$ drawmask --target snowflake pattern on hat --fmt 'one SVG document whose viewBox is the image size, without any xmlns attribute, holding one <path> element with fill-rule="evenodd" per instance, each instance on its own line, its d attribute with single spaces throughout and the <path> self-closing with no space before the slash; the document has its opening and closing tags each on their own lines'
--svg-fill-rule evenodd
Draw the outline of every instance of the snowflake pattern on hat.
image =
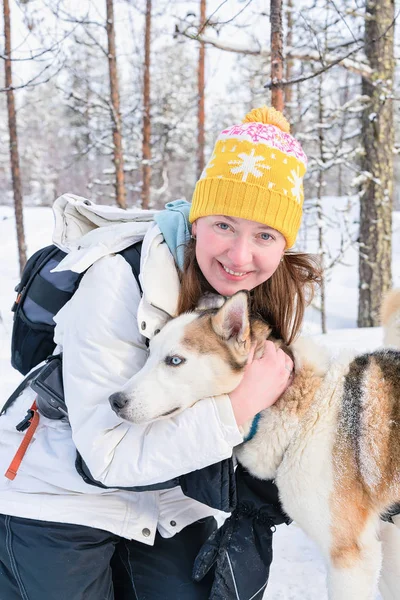
<svg viewBox="0 0 400 600">
<path fill-rule="evenodd" d="M 302 183 L 303 179 L 299 171 L 299 167 L 296 169 L 291 169 L 291 178 L 289 175 L 287 178 L 289 182 L 293 184 L 291 191 L 292 194 L 296 199 L 299 204 L 301 203 L 303 196 L 303 188 Z"/>
<path fill-rule="evenodd" d="M 253 148 L 250 154 L 243 153 L 239 153 L 237 157 L 241 160 L 228 161 L 230 165 L 238 165 L 234 168 L 230 169 L 231 174 L 236 174 L 243 173 L 242 182 L 246 181 L 249 174 L 250 174 L 257 178 L 261 177 L 264 174 L 259 169 L 269 170 L 272 168 L 268 165 L 257 164 L 260 162 L 264 162 L 265 158 L 263 155 L 255 156 L 255 151 Z"/>
</svg>

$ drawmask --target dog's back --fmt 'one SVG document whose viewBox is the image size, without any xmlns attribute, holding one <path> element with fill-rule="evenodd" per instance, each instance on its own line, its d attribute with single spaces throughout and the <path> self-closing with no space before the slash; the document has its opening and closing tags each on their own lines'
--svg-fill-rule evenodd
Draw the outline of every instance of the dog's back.
<svg viewBox="0 0 400 600">
<path fill-rule="evenodd" d="M 393 289 L 384 298 L 381 309 L 381 320 L 384 331 L 384 347 L 392 346 L 390 347 L 400 348 L 400 289 Z"/>
<path fill-rule="evenodd" d="M 341 450 L 347 447 L 347 454 L 351 476 L 366 493 L 375 509 L 387 507 L 393 502 L 398 502 L 400 498 L 400 481 L 399 477 L 400 467 L 400 289 L 393 289 L 384 297 L 381 309 L 381 320 L 384 332 L 383 349 L 356 357 L 349 365 L 349 371 L 346 377 L 339 419 L 338 437 Z"/>
<path fill-rule="evenodd" d="M 400 497 L 400 481 L 398 475 L 400 468 L 400 351 L 393 349 L 384 349 L 356 357 L 351 363 L 345 381 L 339 418 L 339 425 L 337 433 L 337 446 L 340 456 L 340 475 L 347 473 L 346 482 L 340 482 L 347 487 L 352 486 L 351 481 L 367 494 L 362 501 L 368 499 L 372 507 L 379 511 L 398 501 Z"/>
</svg>

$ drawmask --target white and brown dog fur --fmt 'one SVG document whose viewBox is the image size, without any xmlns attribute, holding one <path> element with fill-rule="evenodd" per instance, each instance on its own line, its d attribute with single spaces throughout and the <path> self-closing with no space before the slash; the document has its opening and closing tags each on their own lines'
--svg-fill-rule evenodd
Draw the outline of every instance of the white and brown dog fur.
<svg viewBox="0 0 400 600">
<path fill-rule="evenodd" d="M 256 435 L 249 441 L 235 448 L 236 457 L 253 475 L 261 479 L 275 479 L 284 510 L 318 545 L 328 564 L 328 587 L 330 600 L 374 600 L 378 585 L 384 600 L 400 600 L 400 516 L 394 517 L 395 524 L 382 521 L 379 516 L 400 501 L 400 350 L 400 290 L 391 293 L 384 302 L 382 312 L 386 344 L 394 347 L 347 359 L 330 361 L 326 352 L 309 339 L 301 338 L 290 347 L 295 362 L 295 373 L 291 385 L 275 404 L 262 412 Z M 150 356 L 144 367 L 117 394 L 121 407 L 117 412 L 128 421 L 139 423 L 173 416 L 201 399 L 232 391 L 241 381 L 252 342 L 257 344 L 256 356 L 261 354 L 271 329 L 259 320 L 249 318 L 247 294 L 240 292 L 225 302 L 220 308 L 185 314 L 169 322 L 150 343 Z M 249 421 L 242 430 L 245 436 L 252 425 Z"/>
</svg>

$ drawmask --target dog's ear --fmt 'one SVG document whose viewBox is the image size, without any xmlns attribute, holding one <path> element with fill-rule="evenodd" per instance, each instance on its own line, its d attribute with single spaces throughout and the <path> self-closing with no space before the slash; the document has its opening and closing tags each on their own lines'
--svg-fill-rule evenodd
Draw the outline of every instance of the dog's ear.
<svg viewBox="0 0 400 600">
<path fill-rule="evenodd" d="M 208 292 L 208 293 L 203 294 L 200 298 L 196 307 L 196 311 L 203 311 L 211 309 L 218 309 L 223 306 L 226 300 L 225 297 L 215 293 Z"/>
<path fill-rule="evenodd" d="M 229 298 L 211 319 L 212 326 L 216 334 L 226 341 L 234 341 L 241 353 L 248 353 L 250 348 L 250 329 L 248 303 L 248 295 L 244 290 Z"/>
</svg>

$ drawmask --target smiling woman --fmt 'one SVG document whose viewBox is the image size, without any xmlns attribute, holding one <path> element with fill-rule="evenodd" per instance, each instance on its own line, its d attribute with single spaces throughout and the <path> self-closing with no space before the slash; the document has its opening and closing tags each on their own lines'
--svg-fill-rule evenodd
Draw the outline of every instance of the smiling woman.
<svg viewBox="0 0 400 600">
<path fill-rule="evenodd" d="M 243 289 L 250 291 L 251 307 L 252 313 L 260 316 L 272 326 L 274 336 L 290 344 L 299 332 L 306 307 L 312 299 L 315 290 L 321 280 L 321 271 L 318 256 L 286 250 L 287 242 L 281 232 L 268 226 L 242 218 L 216 215 L 218 216 L 201 217 L 193 223 L 192 230 L 195 234 L 186 247 L 184 271 L 181 275 L 181 289 L 179 299 L 178 314 L 195 309 L 202 296 L 208 292 L 216 292 L 227 297 Z"/>
<path fill-rule="evenodd" d="M 134 242 L 141 241 L 140 285 L 119 250 L 134 243 L 126 222 L 101 227 L 98 238 L 90 231 L 67 258 L 63 270 L 73 269 L 90 257 L 90 262 L 72 299 L 55 315 L 55 341 L 63 354 L 63 383 L 69 423 L 41 418 L 16 479 L 0 482 L 0 590 L 0 598 L 41 600 L 59 597 L 81 600 L 232 600 L 239 597 L 261 600 L 270 569 L 273 526 L 285 521 L 273 481 L 254 480 L 241 466 L 234 470 L 233 449 L 244 442 L 245 423 L 257 423 L 257 414 L 273 405 L 291 382 L 292 359 L 266 337 L 270 329 L 264 322 L 258 350 L 253 350 L 247 316 L 248 309 L 272 326 L 274 336 L 288 342 L 298 333 L 304 309 L 319 275 L 315 259 L 291 252 L 301 220 L 306 159 L 299 143 L 289 134 L 289 125 L 281 114 L 265 107 L 249 113 L 243 122 L 221 132 L 210 161 L 196 186 L 191 207 L 184 201 L 171 202 L 138 230 L 135 223 Z M 0 419 L 0 467 L 4 473 L 21 444 L 21 434 L 15 427 L 35 400 L 29 387 Z M 217 509 L 227 512 L 238 506 L 226 528 L 215 533 L 193 580 L 192 571 L 195 558 L 216 525 Z M 203 318 L 193 311 L 204 293 L 231 297 Z M 259 320 L 251 320 L 251 332 Z"/>
<path fill-rule="evenodd" d="M 241 125 L 235 125 L 222 131 L 216 142 L 211 158 L 195 188 L 190 215 L 193 238 L 187 246 L 185 266 L 181 279 L 182 283 L 178 313 L 193 310 L 204 293 L 210 291 L 229 296 L 242 289 L 251 291 L 251 310 L 265 319 L 273 328 L 274 335 L 290 344 L 299 331 L 306 307 L 322 277 L 318 257 L 290 251 L 295 241 L 301 221 L 303 200 L 303 188 L 302 181 L 306 168 L 307 159 L 299 143 L 289 134 L 290 126 L 281 114 L 272 108 L 263 107 L 250 112 Z"/>
<path fill-rule="evenodd" d="M 283 255 L 286 244 L 284 236 L 278 231 L 256 222 L 236 217 L 218 216 L 201 217 L 193 223 L 192 231 L 197 240 L 196 247 L 196 259 L 203 274 L 212 287 L 220 294 L 226 296 L 231 296 L 242 289 L 251 290 L 269 279 L 278 267 Z"/>
</svg>

